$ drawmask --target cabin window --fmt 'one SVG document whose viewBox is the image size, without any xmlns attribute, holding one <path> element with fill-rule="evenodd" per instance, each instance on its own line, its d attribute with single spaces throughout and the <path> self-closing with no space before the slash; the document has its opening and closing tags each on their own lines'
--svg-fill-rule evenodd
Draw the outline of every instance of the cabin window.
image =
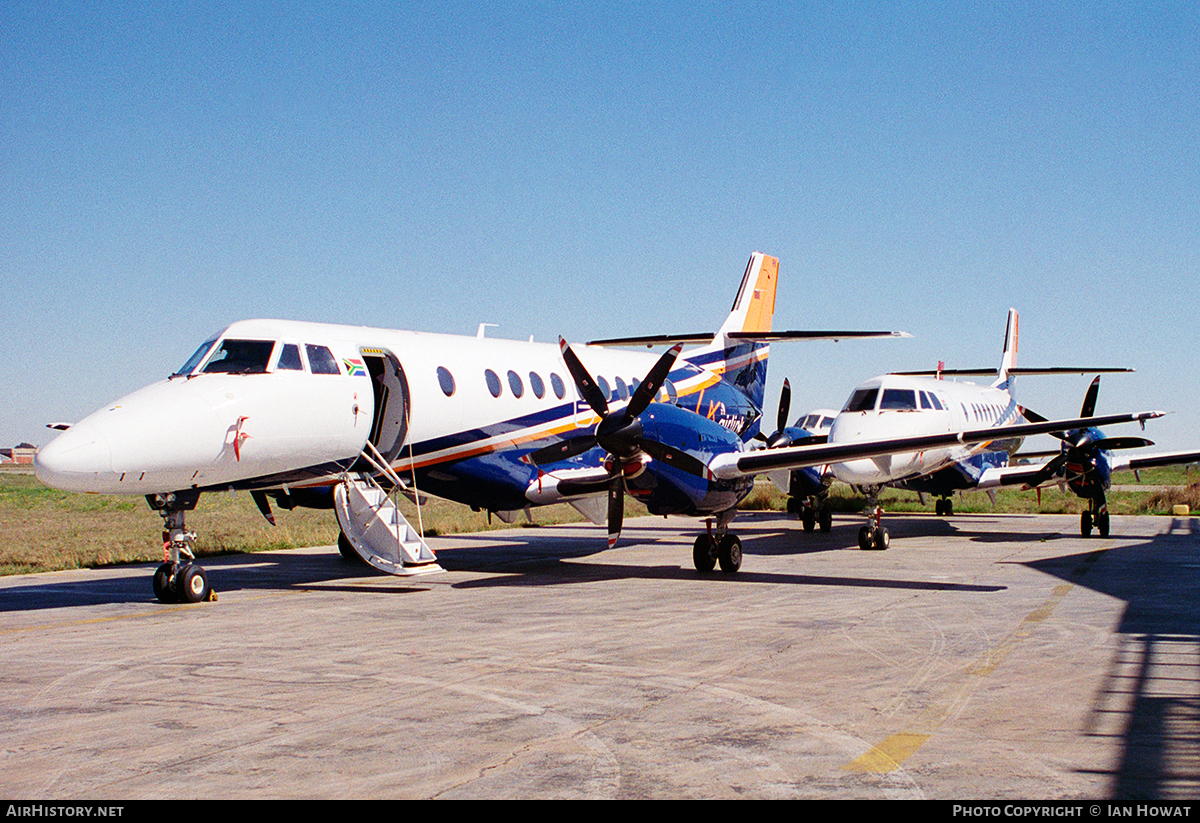
<svg viewBox="0 0 1200 823">
<path fill-rule="evenodd" d="M 274 347 L 274 341 L 225 339 L 205 367 L 204 373 L 249 374 L 256 373 L 265 373 Z"/>
<path fill-rule="evenodd" d="M 543 399 L 545 392 L 545 386 L 541 377 L 535 372 L 529 372 L 529 380 L 530 386 L 534 394 L 537 399 Z"/>
<path fill-rule="evenodd" d="M 440 388 L 447 397 L 451 397 L 455 393 L 456 387 L 455 381 L 451 373 L 445 367 L 439 366 L 437 370 L 437 376 Z"/>
<path fill-rule="evenodd" d="M 282 349 L 277 366 L 277 370 L 284 370 L 303 371 L 304 367 L 300 357 L 299 348 L 297 344 L 285 344 Z"/>
<path fill-rule="evenodd" d="M 550 372 L 550 377 L 551 387 L 555 396 L 560 400 L 565 399 L 565 386 L 563 381 L 557 373 Z"/>
<path fill-rule="evenodd" d="M 597 375 L 596 380 L 597 384 L 607 401 L 614 398 L 609 384 L 603 376 Z"/>
<path fill-rule="evenodd" d="M 180 376 L 190 374 L 196 368 L 217 342 L 217 337 L 208 340 L 201 345 L 181 368 L 171 376 Z"/>
<path fill-rule="evenodd" d="M 626 385 L 625 381 L 618 376 L 615 379 L 617 396 L 622 400 L 629 400 L 630 391 Z"/>
<path fill-rule="evenodd" d="M 510 388 L 514 397 L 519 398 L 523 396 L 524 390 L 524 386 L 520 377 L 515 371 L 509 370 L 507 376 Z"/>
<path fill-rule="evenodd" d="M 306 351 L 312 374 L 326 374 L 337 375 L 341 373 L 336 360 L 329 349 L 324 346 L 312 344 L 306 344 Z"/>
<path fill-rule="evenodd" d="M 883 396 L 880 405 L 880 410 L 913 410 L 917 409 L 916 395 L 914 390 L 908 389 L 884 389 Z"/>
<path fill-rule="evenodd" d="M 848 401 L 844 410 L 852 412 L 870 411 L 874 409 L 878 393 L 878 388 L 857 389 Z"/>
<path fill-rule="evenodd" d="M 502 388 L 500 380 L 497 374 L 492 369 L 485 369 L 485 380 L 489 391 L 493 397 L 499 398 L 502 392 Z"/>
</svg>

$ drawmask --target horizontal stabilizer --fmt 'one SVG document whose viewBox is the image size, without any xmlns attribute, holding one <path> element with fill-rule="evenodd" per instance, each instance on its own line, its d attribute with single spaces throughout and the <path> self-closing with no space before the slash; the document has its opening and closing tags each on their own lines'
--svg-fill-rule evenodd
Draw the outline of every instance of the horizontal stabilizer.
<svg viewBox="0 0 1200 823">
<path fill-rule="evenodd" d="M 727 339 L 754 342 L 803 341 L 828 340 L 837 341 L 845 339 L 872 338 L 912 338 L 911 334 L 901 331 L 823 331 L 793 330 L 791 331 L 752 331 L 730 332 L 725 335 Z M 588 345 L 605 346 L 642 346 L 651 347 L 670 344 L 707 344 L 714 340 L 716 333 L 699 333 L 679 335 L 657 335 L 637 337 L 613 338 L 589 341 Z"/>
</svg>

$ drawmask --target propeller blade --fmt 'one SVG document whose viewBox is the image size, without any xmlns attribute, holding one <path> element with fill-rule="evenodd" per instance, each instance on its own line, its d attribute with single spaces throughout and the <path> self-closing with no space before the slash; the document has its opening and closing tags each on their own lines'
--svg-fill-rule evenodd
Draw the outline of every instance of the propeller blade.
<svg viewBox="0 0 1200 823">
<path fill-rule="evenodd" d="M 608 413 L 608 402 L 602 391 L 578 358 L 574 353 L 565 339 L 560 338 L 560 345 L 564 361 L 582 397 L 597 414 L 603 416 Z"/>
<path fill-rule="evenodd" d="M 655 459 L 699 477 L 708 477 L 708 465 L 686 452 L 657 441 L 646 440 L 641 442 L 641 448 Z"/>
<path fill-rule="evenodd" d="M 1067 462 L 1067 452 L 1062 452 L 1057 456 L 1048 461 L 1042 468 L 1028 483 L 1029 486 L 1039 486 L 1058 474 L 1061 468 Z M 1040 502 L 1040 488 L 1039 490 L 1039 504 Z"/>
<path fill-rule="evenodd" d="M 616 543 L 620 535 L 623 523 L 625 486 L 623 473 L 618 471 L 609 483 L 608 490 L 608 547 L 612 548 Z"/>
<path fill-rule="evenodd" d="M 596 446 L 597 442 L 594 435 L 589 434 L 570 438 L 534 451 L 520 459 L 527 463 L 538 466 L 565 460 L 585 452 Z"/>
<path fill-rule="evenodd" d="M 787 427 L 790 404 L 791 391 L 789 381 L 785 378 L 781 392 L 776 431 L 781 431 Z"/>
<path fill-rule="evenodd" d="M 1096 447 L 1105 450 L 1111 450 L 1141 448 L 1154 445 L 1153 442 L 1145 438 L 1131 437 L 1112 437 L 1110 438 L 1103 438 L 1095 442 Z"/>
<path fill-rule="evenodd" d="M 1100 380 L 1100 376 L 1094 378 L 1086 393 L 1084 401 L 1081 408 L 1080 418 L 1092 417 L 1094 414 L 1098 395 Z"/>
<path fill-rule="evenodd" d="M 634 392 L 626 409 L 626 414 L 631 417 L 636 417 L 642 413 L 658 394 L 682 348 L 682 344 L 676 344 L 659 359 Z"/>
</svg>

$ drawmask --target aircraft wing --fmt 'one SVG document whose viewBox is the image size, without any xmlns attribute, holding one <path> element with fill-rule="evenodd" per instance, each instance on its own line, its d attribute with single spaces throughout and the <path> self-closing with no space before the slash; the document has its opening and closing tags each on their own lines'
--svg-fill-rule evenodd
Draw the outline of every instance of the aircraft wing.
<svg viewBox="0 0 1200 823">
<path fill-rule="evenodd" d="M 1123 457 L 1110 460 L 1110 466 L 1113 471 L 1130 470 L 1136 471 L 1140 470 L 1164 466 L 1191 463 L 1200 461 L 1200 449 L 1190 451 L 1180 451 L 1138 456 Z"/>
<path fill-rule="evenodd" d="M 1055 367 L 1029 368 L 1013 367 L 1008 370 L 1008 374 L 1012 376 L 1036 376 L 1070 374 L 1123 373 L 1134 373 L 1135 369 L 1116 367 Z M 931 370 L 899 371 L 892 374 L 904 376 L 925 376 L 929 377 L 938 376 L 946 377 L 971 376 L 987 376 L 996 374 L 996 367 L 980 369 L 953 369 Z"/>
<path fill-rule="evenodd" d="M 1165 412 L 1149 411 L 1096 417 L 1030 423 L 935 434 L 846 443 L 805 445 L 718 455 L 709 463 L 709 470 L 718 478 L 728 479 L 777 469 L 810 467 L 864 458 L 1009 439 L 1066 430 L 1131 422 L 1139 422 L 1163 416 Z"/>
</svg>

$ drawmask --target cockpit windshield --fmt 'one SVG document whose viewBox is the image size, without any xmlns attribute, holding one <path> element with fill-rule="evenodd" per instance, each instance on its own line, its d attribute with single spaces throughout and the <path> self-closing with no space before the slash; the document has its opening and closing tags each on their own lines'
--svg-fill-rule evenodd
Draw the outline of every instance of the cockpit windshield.
<svg viewBox="0 0 1200 823">
<path fill-rule="evenodd" d="M 269 340 L 244 340 L 226 339 L 205 365 L 203 373 L 253 374 L 266 372 L 275 343 Z"/>
<path fill-rule="evenodd" d="M 917 410 L 917 405 L 916 392 L 911 389 L 889 389 L 884 389 L 882 400 L 880 404 L 881 410 Z"/>
<path fill-rule="evenodd" d="M 172 377 L 188 375 L 193 371 L 214 346 L 217 341 L 216 336 L 203 343 L 180 369 L 170 376 Z"/>
<path fill-rule="evenodd" d="M 852 412 L 869 411 L 873 410 L 878 396 L 878 387 L 874 388 L 865 388 L 855 390 L 845 407 L 844 411 Z"/>
</svg>

